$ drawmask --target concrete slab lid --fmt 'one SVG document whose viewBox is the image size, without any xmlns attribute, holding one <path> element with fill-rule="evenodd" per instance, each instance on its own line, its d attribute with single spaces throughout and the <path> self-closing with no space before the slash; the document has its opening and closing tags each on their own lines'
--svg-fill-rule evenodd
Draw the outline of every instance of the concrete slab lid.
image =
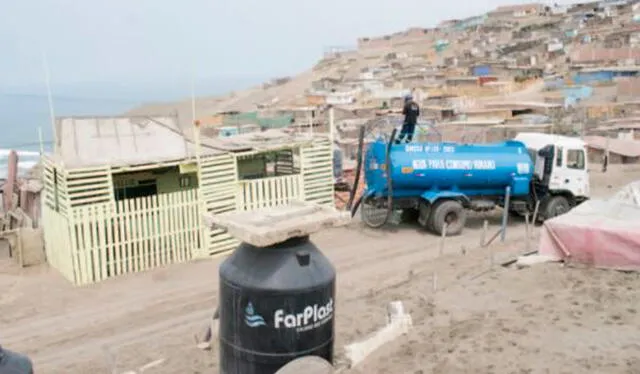
<svg viewBox="0 0 640 374">
<path fill-rule="evenodd" d="M 341 212 L 332 207 L 324 206 L 308 202 L 294 201 L 287 205 L 280 206 L 257 210 L 237 212 L 231 212 L 220 214 L 205 214 L 204 220 L 211 227 L 217 227 L 225 229 L 233 236 L 242 241 L 258 247 L 267 247 L 287 240 L 291 238 L 309 235 L 326 228 L 342 226 L 348 224 L 351 220 L 349 212 Z"/>
</svg>

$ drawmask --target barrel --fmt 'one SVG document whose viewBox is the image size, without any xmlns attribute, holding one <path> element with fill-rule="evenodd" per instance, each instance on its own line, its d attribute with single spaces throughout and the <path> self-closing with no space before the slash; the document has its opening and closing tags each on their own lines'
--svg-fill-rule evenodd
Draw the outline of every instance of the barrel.
<svg viewBox="0 0 640 374">
<path fill-rule="evenodd" d="M 335 298 L 335 269 L 329 261 L 306 236 L 291 239 L 263 249 L 243 242 L 220 266 L 219 304 L 220 374 L 273 374 L 289 362 L 303 356 L 311 355 L 321 357 L 332 364 L 333 360 Z"/>
</svg>

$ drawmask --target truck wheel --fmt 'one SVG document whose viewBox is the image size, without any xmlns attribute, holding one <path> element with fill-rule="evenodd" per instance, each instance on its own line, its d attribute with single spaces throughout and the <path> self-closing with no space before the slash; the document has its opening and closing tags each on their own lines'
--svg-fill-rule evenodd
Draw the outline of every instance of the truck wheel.
<svg viewBox="0 0 640 374">
<path fill-rule="evenodd" d="M 548 202 L 545 209 L 545 219 L 550 219 L 561 215 L 567 212 L 571 209 L 569 202 L 565 197 L 561 196 L 553 196 Z"/>
<path fill-rule="evenodd" d="M 464 229 L 466 221 L 466 212 L 463 206 L 458 201 L 450 200 L 445 200 L 436 205 L 432 212 L 432 220 L 431 225 L 433 229 L 437 234 L 442 235 L 446 223 L 447 225 L 447 236 L 452 236 L 459 235 Z"/>
<path fill-rule="evenodd" d="M 419 206 L 419 212 L 418 223 L 422 226 L 428 230 L 432 230 L 431 226 L 431 216 L 432 218 L 431 210 L 432 212 L 431 206 L 429 203 L 422 201 Z"/>
</svg>

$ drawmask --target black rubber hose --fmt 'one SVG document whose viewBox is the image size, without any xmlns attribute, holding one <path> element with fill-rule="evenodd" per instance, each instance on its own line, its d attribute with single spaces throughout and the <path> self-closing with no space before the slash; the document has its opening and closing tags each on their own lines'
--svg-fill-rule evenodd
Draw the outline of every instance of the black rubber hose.
<svg viewBox="0 0 640 374">
<path fill-rule="evenodd" d="M 389 141 L 387 145 L 385 161 L 387 176 L 387 212 L 385 220 L 385 224 L 389 219 L 393 211 L 393 185 L 392 174 L 391 153 L 391 149 L 396 137 L 397 129 L 394 128 L 391 134 Z"/>
<path fill-rule="evenodd" d="M 355 215 L 362 201 L 362 196 L 360 196 L 355 202 L 351 210 L 351 217 L 353 218 Z"/>
<path fill-rule="evenodd" d="M 352 208 L 353 202 L 358 189 L 363 159 L 363 151 L 365 131 L 365 127 L 364 125 L 360 127 L 358 139 L 358 143 L 355 175 L 353 184 L 351 192 L 345 209 L 352 211 L 352 218 L 355 212 Z"/>
<path fill-rule="evenodd" d="M 384 166 L 387 177 L 387 187 L 388 191 L 387 202 L 387 207 L 384 218 L 381 222 L 373 223 L 366 219 L 366 214 L 364 210 L 362 212 L 363 216 L 363 220 L 369 227 L 374 228 L 379 228 L 385 225 L 388 221 L 390 217 L 393 210 L 392 208 L 393 200 L 393 192 L 391 174 L 391 147 L 395 141 L 397 129 L 394 129 L 391 134 L 389 141 L 386 148 L 385 162 Z M 363 196 L 359 205 L 362 204 L 367 205 L 366 197 Z M 354 208 L 352 211 L 354 215 L 357 209 L 357 205 L 355 210 Z"/>
</svg>

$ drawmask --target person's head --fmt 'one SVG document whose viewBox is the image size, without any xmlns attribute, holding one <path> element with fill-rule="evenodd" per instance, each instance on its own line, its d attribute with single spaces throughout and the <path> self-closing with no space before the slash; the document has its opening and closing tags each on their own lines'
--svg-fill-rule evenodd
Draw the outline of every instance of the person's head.
<svg viewBox="0 0 640 374">
<path fill-rule="evenodd" d="M 410 93 L 408 96 L 407 94 L 404 98 L 404 101 L 405 103 L 410 101 L 413 100 L 413 97 Z"/>
</svg>

